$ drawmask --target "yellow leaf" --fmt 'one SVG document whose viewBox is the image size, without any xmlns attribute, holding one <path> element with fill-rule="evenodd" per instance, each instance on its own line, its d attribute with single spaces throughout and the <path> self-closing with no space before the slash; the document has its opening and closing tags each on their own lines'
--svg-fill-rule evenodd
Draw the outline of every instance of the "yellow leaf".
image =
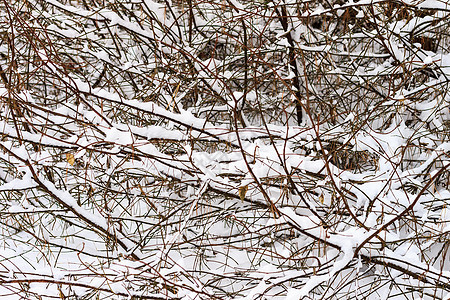
<svg viewBox="0 0 450 300">
<path fill-rule="evenodd" d="M 323 204 L 324 202 L 324 197 L 322 193 L 319 197 L 320 203 Z"/>
<path fill-rule="evenodd" d="M 66 159 L 69 164 L 73 166 L 75 162 L 75 160 L 74 155 L 70 153 L 66 153 Z"/>
<path fill-rule="evenodd" d="M 239 187 L 239 196 L 242 202 L 243 201 L 244 201 L 246 194 L 246 193 L 248 190 L 248 185 L 243 186 Z"/>
</svg>

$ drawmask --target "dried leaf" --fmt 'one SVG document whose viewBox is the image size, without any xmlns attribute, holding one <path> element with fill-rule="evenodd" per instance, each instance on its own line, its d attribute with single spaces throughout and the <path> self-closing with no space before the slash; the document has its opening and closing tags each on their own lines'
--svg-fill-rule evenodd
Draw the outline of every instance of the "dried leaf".
<svg viewBox="0 0 450 300">
<path fill-rule="evenodd" d="M 243 201 L 244 201 L 246 194 L 248 190 L 248 185 L 243 186 L 239 187 L 239 196 L 242 202 Z"/>
<path fill-rule="evenodd" d="M 66 153 L 66 159 L 68 163 L 72 166 L 74 165 L 75 161 L 74 155 L 70 153 Z"/>
</svg>

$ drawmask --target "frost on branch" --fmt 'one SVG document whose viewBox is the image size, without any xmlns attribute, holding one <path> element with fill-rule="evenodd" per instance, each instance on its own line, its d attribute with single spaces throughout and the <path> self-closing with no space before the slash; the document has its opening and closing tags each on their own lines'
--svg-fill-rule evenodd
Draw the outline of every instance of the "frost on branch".
<svg viewBox="0 0 450 300">
<path fill-rule="evenodd" d="M 447 1 L 219 1 L 20 0 L 0 2 L 0 248 L 0 295 L 14 299 L 285 299 L 394 298 L 401 294 L 410 299 L 442 299 L 450 296 L 449 127 L 449 13 Z"/>
</svg>

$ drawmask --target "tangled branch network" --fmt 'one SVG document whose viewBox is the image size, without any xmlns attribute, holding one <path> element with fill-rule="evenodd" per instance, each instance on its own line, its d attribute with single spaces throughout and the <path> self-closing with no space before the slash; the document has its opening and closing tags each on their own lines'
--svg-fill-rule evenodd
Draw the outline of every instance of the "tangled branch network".
<svg viewBox="0 0 450 300">
<path fill-rule="evenodd" d="M 0 11 L 0 296 L 10 299 L 420 299 L 450 299 L 450 194 L 449 189 L 450 113 L 449 109 L 450 57 L 450 3 L 446 0 L 375 1 L 319 0 L 309 1 L 233 0 L 213 1 L 181 0 L 1 0 Z"/>
</svg>

